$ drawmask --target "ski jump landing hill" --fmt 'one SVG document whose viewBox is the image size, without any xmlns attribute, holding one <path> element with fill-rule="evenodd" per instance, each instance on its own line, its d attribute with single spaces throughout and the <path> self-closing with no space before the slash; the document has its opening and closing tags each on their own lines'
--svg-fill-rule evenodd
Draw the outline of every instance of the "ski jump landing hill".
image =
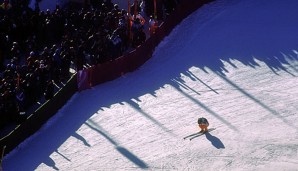
<svg viewBox="0 0 298 171">
<path fill-rule="evenodd" d="M 60 108 L 79 90 L 80 91 L 90 88 L 97 85 L 117 78 L 128 72 L 132 72 L 138 68 L 149 59 L 150 59 L 155 48 L 172 30 L 176 25 L 193 12 L 204 5 L 215 0 L 185 0 L 180 2 L 176 9 L 171 14 L 159 27 L 154 35 L 147 39 L 145 43 L 138 47 L 134 50 L 112 61 L 107 62 L 103 64 L 99 64 L 90 68 L 80 71 L 68 80 L 67 84 L 58 92 L 55 95 L 51 100 L 49 100 L 29 116 L 26 119 L 23 123 L 19 125 L 11 132 L 0 140 L 0 149 L 6 146 L 5 154 L 7 154 L 15 148 L 27 138 L 33 134 L 45 124 L 49 118 L 55 115 Z"/>
</svg>

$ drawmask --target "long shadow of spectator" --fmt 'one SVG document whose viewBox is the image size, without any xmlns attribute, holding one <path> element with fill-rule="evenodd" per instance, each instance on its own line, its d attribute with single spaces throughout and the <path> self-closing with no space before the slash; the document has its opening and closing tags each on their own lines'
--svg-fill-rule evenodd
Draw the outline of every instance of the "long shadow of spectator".
<svg viewBox="0 0 298 171">
<path fill-rule="evenodd" d="M 97 132 L 113 144 L 118 152 L 140 168 L 145 169 L 149 168 L 149 166 L 141 159 L 125 148 L 121 146 L 111 137 L 104 131 L 102 131 L 99 125 L 98 125 L 90 119 L 86 122 L 85 123 L 86 125 Z"/>
<path fill-rule="evenodd" d="M 211 114 L 235 131 L 239 132 L 239 130 L 233 125 L 225 119 L 219 114 L 218 114 L 211 109 L 207 106 L 201 102 L 190 95 L 183 91 L 182 90 L 179 86 L 179 83 L 178 85 L 177 80 L 172 80 L 172 82 L 171 86 L 181 93 L 183 95 L 188 98 L 195 103 L 201 107 L 207 112 Z"/>
<path fill-rule="evenodd" d="M 235 83 L 223 75 L 218 72 L 215 72 L 215 74 L 216 74 L 226 82 L 232 86 L 236 89 L 241 93 L 245 95 L 245 96 L 253 101 L 269 112 L 274 115 L 278 118 L 280 119 L 286 124 L 296 129 L 296 130 L 298 129 L 296 125 L 294 124 L 289 120 L 288 120 L 284 117 L 278 112 L 269 106 L 265 104 L 265 103 L 258 99 L 256 97 L 249 93 L 241 87 L 239 86 Z"/>
<path fill-rule="evenodd" d="M 218 149 L 225 148 L 225 147 L 221 140 L 218 138 L 212 135 L 208 132 L 204 134 L 206 135 L 206 137 L 212 144 L 212 145 Z"/>
<path fill-rule="evenodd" d="M 57 150 L 54 151 L 65 159 L 70 162 L 71 160 Z"/>
<path fill-rule="evenodd" d="M 142 110 L 139 105 L 132 100 L 127 100 L 126 102 L 132 107 L 140 113 L 145 117 L 151 121 L 155 124 L 157 125 L 164 130 L 164 131 L 169 133 L 173 135 L 174 137 L 175 135 L 171 130 L 164 126 L 163 125 L 162 123 L 161 123 L 157 120 L 151 116 L 147 113 Z"/>
<path fill-rule="evenodd" d="M 149 168 L 147 164 L 145 162 L 140 159 L 135 155 L 129 151 L 125 148 L 120 146 L 117 146 L 116 148 L 118 152 L 131 161 L 139 167 L 143 169 L 145 169 Z"/>
<path fill-rule="evenodd" d="M 83 142 L 84 144 L 85 145 L 89 147 L 91 147 L 91 146 L 86 140 L 86 139 L 77 133 L 75 132 L 72 136 Z"/>
<path fill-rule="evenodd" d="M 45 162 L 44 160 L 44 164 L 45 164 L 50 167 L 54 169 L 55 170 L 59 170 L 56 166 L 55 161 L 54 163 L 54 159 L 53 161 L 49 156 Z"/>
</svg>

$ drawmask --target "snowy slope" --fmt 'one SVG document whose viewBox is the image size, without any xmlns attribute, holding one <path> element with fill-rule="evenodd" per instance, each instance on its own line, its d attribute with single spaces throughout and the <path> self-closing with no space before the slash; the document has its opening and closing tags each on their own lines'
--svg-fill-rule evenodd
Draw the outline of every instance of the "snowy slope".
<svg viewBox="0 0 298 171">
<path fill-rule="evenodd" d="M 183 21 L 157 48 L 152 59 L 138 70 L 113 81 L 97 86 L 92 89 L 78 93 L 36 134 L 23 143 L 20 147 L 5 157 L 3 167 L 5 171 L 34 170 L 75 170 L 79 171 L 102 170 L 209 170 L 283 170 L 287 171 L 298 170 L 298 78 L 298 34 L 297 9 L 298 1 L 292 0 L 283 1 L 273 0 L 245 0 L 241 1 L 219 0 L 214 3 L 205 6 Z M 211 132 L 190 141 L 182 138 L 198 131 L 196 120 L 203 115 L 210 121 L 210 128 L 217 128 Z"/>
</svg>

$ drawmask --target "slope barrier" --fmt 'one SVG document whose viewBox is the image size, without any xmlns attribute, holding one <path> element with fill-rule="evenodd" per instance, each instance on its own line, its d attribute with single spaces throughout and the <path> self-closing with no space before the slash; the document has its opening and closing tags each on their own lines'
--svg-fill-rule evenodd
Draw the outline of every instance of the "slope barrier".
<svg viewBox="0 0 298 171">
<path fill-rule="evenodd" d="M 79 71 L 77 75 L 76 73 L 61 90 L 55 94 L 55 96 L 34 112 L 21 124 L 17 126 L 14 130 L 0 140 L 0 149 L 5 146 L 6 146 L 5 154 L 7 154 L 15 148 L 22 142 L 41 128 L 43 124 L 45 124 L 47 120 L 56 114 L 59 109 L 65 105 L 65 104 L 77 90 L 81 91 L 105 82 L 113 80 L 126 73 L 134 71 L 151 58 L 152 54 L 156 47 L 171 31 L 179 23 L 190 14 L 205 4 L 206 4 L 215 0 L 182 0 L 178 6 L 159 27 L 154 35 L 147 39 L 146 42 L 131 52 L 112 61 L 97 65 L 87 69 Z"/>
<path fill-rule="evenodd" d="M 134 71 L 147 61 L 151 57 L 153 52 L 155 48 L 172 30 L 179 23 L 190 14 L 205 4 L 215 0 L 183 0 L 165 21 L 161 25 L 157 30 L 155 34 L 147 39 L 145 43 L 138 47 L 133 51 L 118 58 L 112 61 L 97 65 L 87 69 L 79 71 L 78 78 L 78 90 L 81 91 L 92 87 L 105 82 L 113 80 L 117 78 L 126 73 Z"/>
<path fill-rule="evenodd" d="M 73 94 L 77 92 L 77 84 L 76 75 L 73 76 L 73 77 L 69 79 L 66 85 L 56 93 L 52 99 L 47 101 L 40 107 L 34 112 L 28 116 L 26 120 L 19 125 L 11 132 L 0 140 L 0 149 L 2 149 L 2 147 L 6 146 L 5 150 L 5 154 L 9 153 L 9 152 L 15 148 L 22 142 L 41 128 L 43 124 L 55 114 L 57 113 L 60 108 L 64 106 L 67 101 L 71 98 Z"/>
</svg>

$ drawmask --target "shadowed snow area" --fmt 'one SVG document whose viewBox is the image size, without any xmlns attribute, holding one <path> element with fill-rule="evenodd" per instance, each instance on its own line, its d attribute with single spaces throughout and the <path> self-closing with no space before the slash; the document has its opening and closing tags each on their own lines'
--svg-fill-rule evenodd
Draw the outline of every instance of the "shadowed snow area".
<svg viewBox="0 0 298 171">
<path fill-rule="evenodd" d="M 156 49 L 151 59 L 139 69 L 120 78 L 74 95 L 64 107 L 39 131 L 4 158 L 3 167 L 4 171 L 37 170 L 43 171 L 54 170 L 75 170 L 79 171 L 102 170 L 224 170 L 244 171 L 265 170 L 281 170 L 290 171 L 298 169 L 298 64 L 298 21 L 298 0 L 281 1 L 277 0 L 244 0 L 240 2 L 235 0 L 218 0 L 201 8 L 188 17 L 172 31 Z M 206 117 L 214 130 L 191 140 L 182 138 L 199 131 L 197 124 L 197 117 Z"/>
</svg>

